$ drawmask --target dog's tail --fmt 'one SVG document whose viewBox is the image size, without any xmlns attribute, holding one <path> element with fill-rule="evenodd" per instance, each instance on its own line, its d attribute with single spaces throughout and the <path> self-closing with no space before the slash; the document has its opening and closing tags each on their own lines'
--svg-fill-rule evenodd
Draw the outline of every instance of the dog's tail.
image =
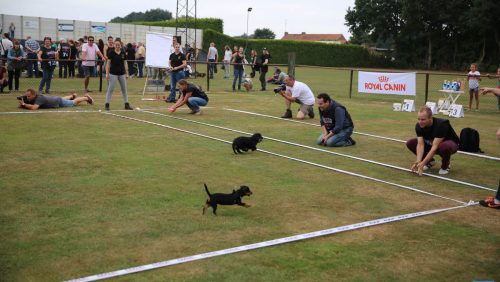
<svg viewBox="0 0 500 282">
<path fill-rule="evenodd" d="M 206 192 L 210 198 L 211 195 L 205 182 L 204 185 Z"/>
</svg>

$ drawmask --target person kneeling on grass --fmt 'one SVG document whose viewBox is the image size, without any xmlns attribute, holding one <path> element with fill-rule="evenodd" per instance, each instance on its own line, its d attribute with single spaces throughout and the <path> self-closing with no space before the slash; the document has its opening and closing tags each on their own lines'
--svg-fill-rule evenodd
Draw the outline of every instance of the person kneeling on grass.
<svg viewBox="0 0 500 282">
<path fill-rule="evenodd" d="M 321 135 L 317 138 L 317 144 L 320 145 L 332 147 L 342 147 L 355 145 L 356 143 L 351 137 L 354 126 L 351 116 L 344 106 L 331 99 L 329 95 L 325 93 L 322 93 L 317 96 L 319 112 L 322 131 Z"/>
<path fill-rule="evenodd" d="M 46 96 L 41 94 L 37 94 L 35 90 L 29 89 L 25 92 L 25 96 L 18 97 L 20 100 L 20 107 L 25 109 L 34 110 L 50 108 L 69 107 L 78 106 L 82 102 L 86 102 L 89 104 L 93 104 L 93 100 L 88 94 L 83 97 L 77 97 L 77 94 L 75 93 L 71 95 L 63 97 L 53 96 Z"/>
<path fill-rule="evenodd" d="M 209 100 L 207 95 L 197 86 L 193 84 L 189 83 L 185 79 L 181 79 L 178 83 L 180 92 L 180 97 L 178 101 L 172 106 L 167 110 L 172 113 L 176 111 L 176 109 L 186 104 L 191 110 L 190 114 L 194 114 L 197 115 L 201 114 L 200 106 L 206 106 Z"/>
<path fill-rule="evenodd" d="M 410 139 L 406 143 L 407 148 L 415 154 L 416 154 L 416 161 L 411 167 L 411 172 L 417 172 L 421 176 L 424 170 L 430 169 L 435 164 L 434 155 L 437 154 L 441 156 L 442 160 L 441 169 L 439 170 L 439 174 L 443 175 L 448 173 L 450 169 L 450 163 L 451 155 L 457 152 L 459 147 L 459 138 L 450 124 L 449 120 L 432 117 L 432 112 L 430 108 L 424 106 L 420 108 L 418 115 L 418 121 L 415 127 L 417 138 Z"/>
</svg>

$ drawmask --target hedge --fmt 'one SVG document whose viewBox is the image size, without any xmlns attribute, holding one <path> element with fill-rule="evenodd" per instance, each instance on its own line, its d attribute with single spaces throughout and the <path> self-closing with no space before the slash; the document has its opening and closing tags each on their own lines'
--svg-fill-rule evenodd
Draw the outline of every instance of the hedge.
<svg viewBox="0 0 500 282">
<path fill-rule="evenodd" d="M 287 40 L 249 39 L 246 54 L 248 55 L 250 49 L 256 49 L 259 54 L 265 46 L 270 52 L 272 57 L 271 64 L 287 64 L 288 60 L 288 53 L 292 52 L 296 52 L 296 65 L 307 65 L 337 67 L 387 67 L 391 66 L 390 60 L 379 55 L 370 53 L 367 49 L 361 46 L 348 44 L 328 44 L 316 42 L 293 41 Z M 214 42 L 218 49 L 220 55 L 222 53 L 225 45 L 229 45 L 231 49 L 236 45 L 243 46 L 247 43 L 247 39 L 237 39 L 212 30 L 203 30 L 203 49 L 208 50 L 210 42 Z"/>
<path fill-rule="evenodd" d="M 205 30 L 210 29 L 218 32 L 223 34 L 223 20 L 215 18 L 198 18 L 196 22 L 196 28 Z M 172 27 L 176 27 L 176 19 L 171 19 L 166 21 L 146 22 L 134 22 L 129 24 L 156 26 Z M 194 19 L 192 18 L 179 18 L 179 21 L 182 22 L 182 27 L 187 20 L 187 28 L 194 28 Z"/>
</svg>

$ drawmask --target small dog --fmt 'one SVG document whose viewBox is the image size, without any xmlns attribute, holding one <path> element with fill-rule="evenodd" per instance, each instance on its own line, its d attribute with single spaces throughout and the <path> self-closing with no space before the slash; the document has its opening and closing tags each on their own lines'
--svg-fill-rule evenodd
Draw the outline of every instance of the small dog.
<svg viewBox="0 0 500 282">
<path fill-rule="evenodd" d="M 253 89 L 253 85 L 250 75 L 246 75 L 243 82 L 242 83 L 243 86 L 246 90 L 248 92 Z"/>
<path fill-rule="evenodd" d="M 246 152 L 250 149 L 253 151 L 257 150 L 256 145 L 262 141 L 263 139 L 262 135 L 260 133 L 256 133 L 249 137 L 241 136 L 234 139 L 232 145 L 232 149 L 235 154 L 242 153 L 241 151 L 245 151 Z"/>
<path fill-rule="evenodd" d="M 210 198 L 206 202 L 203 208 L 203 214 L 205 214 L 205 209 L 211 206 L 213 210 L 213 214 L 216 215 L 217 205 L 234 205 L 236 204 L 247 208 L 251 206 L 251 205 L 242 202 L 242 196 L 249 196 L 253 194 L 248 186 L 240 186 L 239 190 L 235 190 L 230 194 L 226 194 L 220 193 L 210 194 L 210 193 L 206 184 L 204 184 L 206 192 Z"/>
</svg>

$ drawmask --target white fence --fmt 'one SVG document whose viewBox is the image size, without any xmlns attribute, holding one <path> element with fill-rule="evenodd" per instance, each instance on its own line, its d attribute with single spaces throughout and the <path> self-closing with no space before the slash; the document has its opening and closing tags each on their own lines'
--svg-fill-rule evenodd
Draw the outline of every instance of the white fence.
<svg viewBox="0 0 500 282">
<path fill-rule="evenodd" d="M 175 27 L 168 27 L 150 26 L 126 24 L 86 21 L 68 20 L 49 18 L 9 15 L 5 14 L 0 14 L 0 24 L 4 33 L 9 31 L 9 26 L 13 23 L 15 27 L 15 32 L 14 37 L 17 39 L 25 39 L 28 35 L 37 40 L 42 40 L 46 35 L 57 40 L 64 38 L 77 40 L 85 35 L 92 35 L 96 40 L 102 39 L 106 42 L 107 36 L 120 37 L 124 43 L 133 42 L 145 42 L 146 38 L 146 32 L 150 31 L 155 32 L 160 32 L 175 35 Z M 195 38 L 196 31 L 196 44 L 199 49 L 202 45 L 202 29 L 188 29 L 188 34 L 190 38 Z M 186 34 L 180 34 L 182 45 L 186 44 Z M 193 42 L 188 42 L 191 46 Z"/>
</svg>

